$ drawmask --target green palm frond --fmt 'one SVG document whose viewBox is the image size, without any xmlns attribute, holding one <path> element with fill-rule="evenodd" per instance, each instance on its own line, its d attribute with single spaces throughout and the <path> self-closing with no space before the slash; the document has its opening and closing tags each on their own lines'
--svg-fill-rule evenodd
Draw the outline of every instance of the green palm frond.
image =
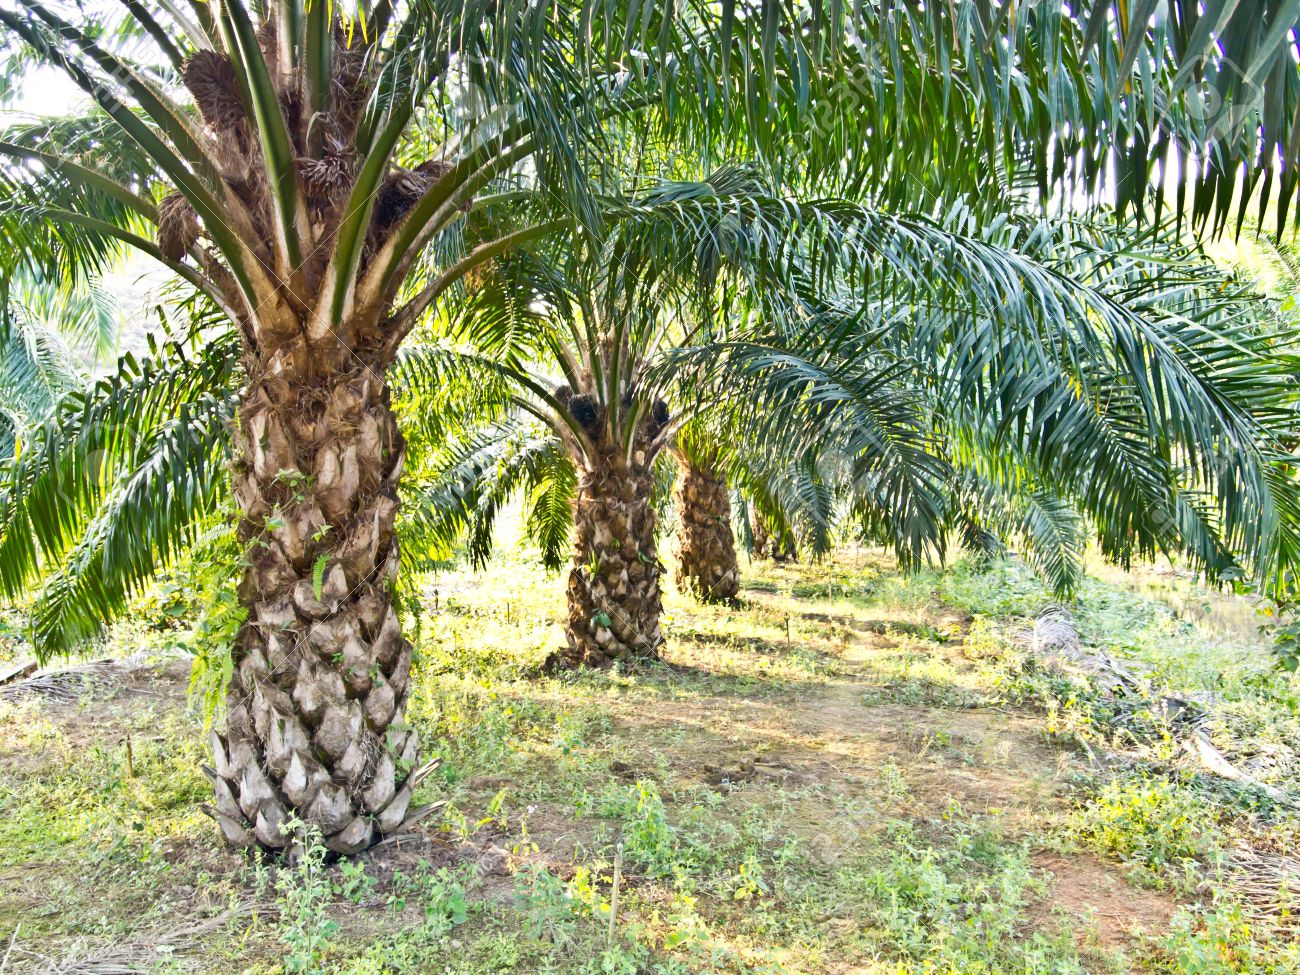
<svg viewBox="0 0 1300 975">
<path fill-rule="evenodd" d="M 49 417 L 26 435 L 22 450 L 0 468 L 0 589 L 8 598 L 19 598 L 33 582 L 44 580 L 37 602 L 37 649 L 43 655 L 72 652 L 78 640 L 94 635 L 156 569 L 176 557 L 202 517 L 211 512 L 225 491 L 224 460 L 233 408 L 237 345 L 227 332 L 216 341 L 188 352 L 180 343 L 169 344 L 144 361 L 124 356 L 117 374 L 64 396 Z"/>
<path fill-rule="evenodd" d="M 87 91 L 134 147 L 110 172 L 119 188 L 150 185 L 161 172 L 195 207 L 239 284 L 251 297 L 269 285 L 250 256 L 260 242 L 240 239 L 238 209 L 185 101 L 169 83 L 177 61 L 203 50 L 229 55 L 278 215 L 277 263 L 309 249 L 290 156 L 299 149 L 275 105 L 274 77 L 252 35 L 254 8 L 289 34 L 276 52 L 278 71 L 300 70 L 311 109 L 296 125 L 331 103 L 327 79 L 352 58 L 371 69 L 353 107 L 360 174 L 338 238 L 339 279 L 326 282 L 335 313 L 373 287 L 394 294 L 414 252 L 449 222 L 463 200 L 505 173 L 528 174 L 590 233 L 608 221 L 599 194 L 622 179 L 626 159 L 662 160 L 682 151 L 708 161 L 750 157 L 785 185 L 855 196 L 868 189 L 893 211 L 1030 180 L 1043 200 L 1083 193 L 1096 201 L 1112 191 L 1122 207 L 1161 206 L 1166 181 L 1197 217 L 1221 231 L 1252 201 L 1277 205 L 1283 223 L 1295 194 L 1295 122 L 1300 86 L 1289 40 L 1299 14 L 1292 0 L 1261 0 L 1256 4 L 1095 0 L 1069 5 L 1038 3 L 860 4 L 807 8 L 695 1 L 677 4 L 444 0 L 383 7 L 373 26 L 350 4 L 307 9 L 297 0 L 250 8 L 240 0 L 184 12 L 174 3 L 133 2 L 112 16 L 85 10 L 70 20 L 41 0 L 7 0 L 0 17 L 31 55 L 63 70 Z M 429 105 L 429 119 L 456 151 L 458 172 L 424 199 L 367 281 L 355 279 L 373 195 L 419 108 Z M 92 260 L 112 221 L 71 228 L 59 251 Z M 333 42 L 331 20 L 337 13 L 354 45 Z M 302 148 L 315 160 L 324 148 L 309 136 Z"/>
<path fill-rule="evenodd" d="M 557 432 L 482 443 L 471 433 L 413 460 L 436 497 L 425 518 L 434 548 L 466 529 L 480 559 L 502 498 L 529 489 L 541 536 L 556 540 L 565 482 L 556 451 L 580 458 L 587 433 L 566 419 L 556 388 L 591 374 L 612 435 L 629 435 L 662 398 L 678 399 L 670 428 L 718 394 L 750 393 L 792 424 L 790 503 L 824 524 L 844 483 L 913 558 L 942 544 L 961 450 L 993 452 L 1009 466 L 1064 472 L 1049 488 L 1086 514 L 1112 558 L 1183 544 L 1218 565 L 1222 551 L 1242 551 L 1261 573 L 1282 572 L 1294 503 L 1280 434 L 1292 397 L 1276 339 L 1231 324 L 1240 298 L 1186 272 L 1189 257 L 1133 237 L 999 213 L 1007 191 L 1032 184 L 1043 207 L 1079 196 L 1158 216 L 1171 182 L 1174 209 L 1221 233 L 1257 201 L 1285 222 L 1297 189 L 1299 79 L 1293 56 L 1297 2 L 877 3 L 805 7 L 696 0 L 675 4 L 445 0 L 336 9 L 347 29 L 368 15 L 354 43 L 335 32 L 335 5 L 135 2 L 109 13 L 27 0 L 0 0 L 0 21 L 28 57 L 61 69 L 95 101 L 89 117 L 0 133 L 0 286 L 25 269 L 82 281 L 133 246 L 182 276 L 247 332 L 287 301 L 295 324 L 342 335 L 353 316 L 379 323 L 381 342 L 355 346 L 409 386 L 408 428 L 435 442 L 452 429 L 544 417 Z M 68 394 L 0 479 L 0 587 L 12 594 L 69 557 L 72 569 L 52 582 L 45 633 L 57 644 L 84 631 L 71 605 L 112 609 L 126 590 L 96 578 L 119 566 L 136 580 L 149 552 L 171 554 L 160 534 L 211 508 L 216 488 L 196 480 L 219 450 L 217 415 L 230 408 L 235 338 L 193 354 L 171 349 L 84 394 Z M 400 342 L 419 325 L 473 341 L 469 373 L 449 385 L 460 405 L 429 381 L 445 366 L 399 359 Z M 230 68 L 224 108 L 238 116 L 225 143 L 202 131 L 213 104 L 194 104 L 175 73 L 199 54 Z M 148 474 L 177 477 L 177 492 L 135 547 L 102 512 L 137 514 Z M 385 233 L 374 232 L 379 197 L 398 163 L 433 167 Z M 298 166 L 347 170 L 330 220 L 310 212 Z M 162 248 L 158 196 L 186 231 Z M 273 50 L 256 37 L 254 15 L 265 15 L 279 38 Z M 326 120 L 342 135 L 342 156 L 326 143 Z M 1210 92 L 1225 112 L 1200 112 Z"/>
<path fill-rule="evenodd" d="M 1073 598 L 1084 576 L 1084 553 L 1087 543 L 1087 525 L 1069 498 L 1055 491 L 1047 484 L 1022 483 L 1014 486 L 982 478 L 973 472 L 963 471 L 958 476 L 955 488 L 963 544 L 966 548 L 991 554 L 1000 553 L 1009 544 L 1019 551 L 1058 598 Z"/>
<path fill-rule="evenodd" d="M 1051 491 L 1085 513 L 1107 556 L 1122 562 L 1163 551 L 1183 551 L 1196 566 L 1228 578 L 1239 569 L 1227 552 L 1241 553 L 1261 580 L 1277 574 L 1274 539 L 1283 531 L 1273 460 L 1293 423 L 1296 373 L 1293 344 L 1265 300 L 1178 241 L 1173 227 L 1140 228 L 1104 220 L 1028 221 L 1014 214 L 1000 224 L 946 226 L 840 211 L 835 225 L 850 232 L 831 237 L 828 210 L 811 209 L 818 248 L 793 253 L 806 264 L 785 262 L 796 283 L 796 298 L 773 285 L 760 306 L 769 340 L 675 351 L 660 365 L 664 372 L 744 408 L 761 403 L 755 427 L 763 441 L 799 444 L 794 456 L 816 456 L 822 476 L 849 485 L 876 533 L 884 532 L 912 559 L 940 551 L 953 514 L 948 494 L 949 464 L 995 463 L 1001 484 L 1015 488 L 1027 465 Z M 854 285 L 830 300 L 818 282 L 821 242 L 834 239 L 838 256 L 857 251 L 856 228 L 868 228 L 875 265 L 844 276 Z M 775 224 L 759 209 L 750 215 L 763 229 Z M 771 234 L 769 253 L 788 255 Z"/>
<path fill-rule="evenodd" d="M 105 623 L 116 618 L 141 586 L 153 578 L 158 568 L 172 563 L 198 539 L 203 519 L 214 513 L 225 494 L 225 444 L 231 415 L 228 398 L 182 405 L 174 419 L 149 435 L 148 446 L 134 450 L 133 471 L 103 499 L 75 545 L 64 553 L 62 563 L 43 579 L 32 610 L 33 644 L 41 656 L 66 655 L 100 634 Z"/>
<path fill-rule="evenodd" d="M 576 488 L 576 472 L 562 445 L 553 435 L 512 423 L 471 430 L 443 449 L 439 458 L 411 478 L 411 499 L 403 510 L 399 529 L 406 547 L 436 561 L 450 559 L 461 541 L 472 565 L 481 566 L 489 559 L 497 516 L 510 498 L 521 493 L 527 500 L 526 529 L 542 551 L 544 563 L 552 569 L 561 566 L 571 520 L 570 500 Z"/>
<path fill-rule="evenodd" d="M 65 336 L 42 319 L 27 314 L 27 309 L 11 304 L 0 326 L 0 458 L 12 458 L 30 429 L 40 425 L 62 399 L 88 382 L 85 365 Z"/>
<path fill-rule="evenodd" d="M 851 483 L 856 496 L 886 519 L 900 558 L 909 565 L 929 554 L 941 555 L 949 469 L 934 450 L 927 403 L 921 390 L 908 384 L 899 365 L 868 354 L 845 364 L 829 352 L 813 357 L 753 343 L 720 344 L 675 357 L 677 365 L 707 369 L 719 387 L 731 389 L 731 409 L 742 411 L 746 447 L 730 465 L 732 476 L 753 480 L 757 471 L 778 472 L 762 478 L 767 488 L 755 494 L 765 515 L 781 511 L 792 523 L 804 522 L 818 549 L 826 545 L 830 507 L 826 495 L 828 483 Z"/>
<path fill-rule="evenodd" d="M 543 564 L 549 571 L 559 571 L 567 562 L 569 553 L 568 549 L 578 485 L 576 468 L 569 457 L 560 449 L 552 449 L 539 455 L 529 473 L 529 479 L 532 483 L 526 503 L 527 511 L 525 529 L 529 537 L 539 548 Z M 552 447 L 558 447 L 558 443 L 552 442 Z"/>
</svg>

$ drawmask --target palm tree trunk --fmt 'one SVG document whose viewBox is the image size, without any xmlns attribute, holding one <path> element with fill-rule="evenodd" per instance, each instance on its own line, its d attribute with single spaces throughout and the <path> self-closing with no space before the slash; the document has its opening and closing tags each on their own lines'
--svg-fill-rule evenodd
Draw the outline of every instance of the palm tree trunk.
<svg viewBox="0 0 1300 975">
<path fill-rule="evenodd" d="M 417 733 L 403 725 L 412 649 L 402 635 L 390 594 L 400 563 L 394 528 L 404 448 L 383 380 L 365 365 L 334 375 L 288 375 L 281 369 L 254 371 L 241 412 L 234 483 L 249 555 L 239 594 L 249 614 L 237 636 L 225 734 L 213 734 L 216 817 L 230 843 L 280 848 L 292 841 L 279 828 L 290 813 L 319 828 L 330 850 L 353 854 L 404 825 L 416 779 Z"/>
<path fill-rule="evenodd" d="M 739 573 L 734 538 L 731 525 L 731 506 L 725 475 L 682 457 L 676 493 L 676 501 L 679 523 L 677 581 L 679 588 L 692 591 L 702 602 L 719 602 L 734 598 L 738 592 Z"/>
<path fill-rule="evenodd" d="M 798 562 L 798 554 L 793 533 L 783 530 L 775 534 L 771 533 L 756 509 L 752 509 L 753 557 L 757 559 L 771 560 L 779 563 Z"/>
<path fill-rule="evenodd" d="M 655 552 L 655 515 L 651 501 L 651 473 L 647 463 L 625 462 L 619 451 L 609 451 L 597 459 L 582 475 L 575 514 L 575 552 L 568 585 L 569 618 L 567 651 L 563 656 L 567 666 L 604 666 L 658 656 L 662 640 L 660 632 L 661 597 L 660 580 L 662 569 Z"/>
<path fill-rule="evenodd" d="M 753 508 L 751 512 L 751 520 L 753 544 L 752 556 L 757 559 L 767 559 L 771 557 L 772 540 L 757 509 Z"/>
</svg>

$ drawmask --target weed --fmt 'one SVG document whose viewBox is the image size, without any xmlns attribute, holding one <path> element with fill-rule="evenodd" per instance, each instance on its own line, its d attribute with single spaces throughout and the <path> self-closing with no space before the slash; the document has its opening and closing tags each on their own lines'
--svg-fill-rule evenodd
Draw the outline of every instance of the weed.
<svg viewBox="0 0 1300 975">
<path fill-rule="evenodd" d="M 516 877 L 515 899 L 524 921 L 525 929 L 530 937 L 557 943 L 570 941 L 577 923 L 574 897 L 568 885 L 559 877 L 541 864 L 531 863 L 525 866 Z"/>
<path fill-rule="evenodd" d="M 1155 712 L 1132 721 L 1094 681 L 1048 668 L 1016 639 L 1049 596 L 1027 569 L 1011 560 L 902 575 L 881 554 L 854 552 L 816 564 L 748 566 L 744 604 L 706 608 L 667 588 L 667 664 L 616 674 L 538 675 L 538 664 L 563 641 L 563 581 L 510 554 L 480 576 L 439 575 L 440 599 L 425 599 L 405 719 L 444 763 L 415 801 L 452 800 L 430 839 L 467 859 L 463 870 L 409 865 L 389 877 L 382 859 L 311 866 L 320 838 L 303 840 L 305 857 L 289 868 L 222 852 L 197 806 L 208 799 L 200 721 L 171 698 L 108 697 L 95 688 L 66 706 L 21 699 L 0 701 L 0 875 L 0 942 L 20 925 L 52 957 L 92 940 L 125 939 L 177 915 L 276 897 L 273 922 L 242 921 L 157 961 L 157 971 L 270 972 L 614 975 L 817 973 L 855 966 L 908 975 L 1073 975 L 1081 971 L 1271 975 L 1298 969 L 1295 950 L 1229 895 L 1230 875 L 1218 870 L 1222 830 L 1293 849 L 1296 817 L 1260 790 L 1203 777 L 1171 777 L 1178 731 Z M 1142 671 L 1152 696 L 1198 686 L 1216 704 L 1205 730 L 1259 780 L 1287 790 L 1300 723 L 1296 681 L 1273 670 L 1267 651 L 1201 628 L 1183 602 L 1201 598 L 1189 580 L 1161 578 L 1159 597 L 1093 579 L 1075 609 L 1084 641 Z M 1087 908 L 1053 913 L 1031 847 L 1075 857 L 1080 843 L 1183 896 L 1196 887 L 1197 906 L 1138 946 L 1102 950 L 1083 930 L 1093 922 L 1119 944 L 1115 920 Z M 1094 750 L 1128 748 L 1142 774 L 1084 778 L 1080 740 Z M 156 629 L 150 617 L 115 630 L 116 648 L 184 643 L 184 628 Z M 621 840 L 625 855 L 615 934 L 610 938 L 611 852 Z M 988 772 L 1017 786 L 1016 810 L 989 809 Z M 757 757 L 757 769 L 718 788 L 704 769 L 731 768 Z M 1015 734 L 987 709 L 955 717 L 939 709 L 992 704 L 1014 715 Z M 497 846 L 514 880 L 477 872 Z M 1132 870 L 1090 860 L 1090 869 L 1108 870 L 1120 896 Z M 1043 797 L 1067 785 L 1076 803 L 1069 810 Z M 128 777 L 122 741 L 131 735 L 135 777 Z"/>
<path fill-rule="evenodd" d="M 1087 801 L 1076 818 L 1075 827 L 1079 837 L 1100 851 L 1159 871 L 1168 867 L 1181 872 L 1212 857 L 1218 850 L 1212 822 L 1207 822 L 1205 805 L 1190 791 L 1171 782 L 1147 778 L 1126 778 L 1109 781 L 1095 797 Z"/>
<path fill-rule="evenodd" d="M 344 860 L 339 864 L 340 882 L 333 887 L 335 893 L 358 905 L 372 898 L 376 892 L 379 883 L 378 879 L 367 874 L 363 863 Z"/>
<path fill-rule="evenodd" d="M 1240 904 L 1226 897 L 1206 910 L 1181 910 L 1172 921 L 1170 933 L 1154 940 L 1155 955 L 1153 971 L 1170 975 L 1289 975 L 1300 969 L 1300 946 L 1294 942 L 1263 947 L 1268 941 L 1268 933 L 1261 930 L 1243 914 Z"/>
<path fill-rule="evenodd" d="M 280 914 L 279 935 L 285 947 L 284 970 L 289 975 L 324 975 L 322 958 L 331 940 L 338 931 L 338 923 L 328 917 L 326 912 L 332 895 L 332 887 L 325 868 L 325 860 L 328 853 L 319 830 L 291 816 L 280 826 L 285 835 L 295 835 L 296 864 L 278 874 L 275 886 L 278 893 L 277 904 Z"/>
<path fill-rule="evenodd" d="M 665 876 L 674 873 L 681 865 L 681 844 L 676 830 L 668 823 L 663 801 L 656 786 L 652 781 L 641 779 L 627 789 L 617 790 L 608 795 L 600 811 L 602 815 L 620 820 L 622 840 L 627 858 L 651 876 Z"/>
</svg>

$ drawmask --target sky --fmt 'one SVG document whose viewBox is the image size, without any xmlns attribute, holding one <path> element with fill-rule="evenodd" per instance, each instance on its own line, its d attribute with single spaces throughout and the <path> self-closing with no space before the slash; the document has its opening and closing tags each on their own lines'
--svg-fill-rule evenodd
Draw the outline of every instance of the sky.
<svg viewBox="0 0 1300 975">
<path fill-rule="evenodd" d="M 118 316 L 122 326 L 117 351 L 143 352 L 147 347 L 147 333 L 155 323 L 148 310 L 159 300 L 170 274 L 149 258 L 137 252 L 128 252 L 116 273 L 106 277 L 101 284 L 113 297 L 118 307 Z M 17 95 L 7 107 L 0 111 L 0 126 L 20 116 L 27 120 L 32 116 L 58 115 L 87 107 L 90 98 L 61 71 L 48 66 L 29 70 L 18 87 Z M 102 370 L 113 364 L 111 359 L 99 364 Z"/>
<path fill-rule="evenodd" d="M 15 113 L 37 115 L 56 115 L 66 113 L 72 108 L 88 101 L 88 97 L 60 70 L 50 67 L 37 67 L 29 70 L 19 86 L 18 93 L 9 110 Z"/>
</svg>

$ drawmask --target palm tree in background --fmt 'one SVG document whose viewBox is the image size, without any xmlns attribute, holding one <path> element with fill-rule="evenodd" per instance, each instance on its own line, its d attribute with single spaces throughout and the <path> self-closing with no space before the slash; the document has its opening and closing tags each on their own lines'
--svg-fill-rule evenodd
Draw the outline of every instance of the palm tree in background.
<svg viewBox="0 0 1300 975">
<path fill-rule="evenodd" d="M 118 330 L 118 317 L 115 303 L 94 281 L 85 281 L 67 289 L 24 274 L 12 281 L 7 291 L 8 303 L 0 317 L 0 457 L 12 456 L 23 433 L 43 421 L 65 396 L 86 386 L 93 372 L 115 348 Z"/>
<path fill-rule="evenodd" d="M 928 236 L 927 253 L 960 252 L 953 265 L 932 264 L 923 285 L 903 274 L 910 248 L 860 210 L 838 205 L 838 230 L 856 213 L 871 236 L 837 235 L 837 250 L 871 252 L 871 280 L 839 293 L 815 288 L 773 219 L 745 226 L 721 175 L 712 182 L 658 186 L 639 223 L 626 222 L 614 248 L 626 259 L 614 265 L 605 253 L 533 248 L 502 259 L 455 318 L 449 335 L 462 346 L 413 347 L 412 362 L 447 370 L 412 382 L 432 389 L 462 367 L 501 405 L 485 427 L 464 432 L 424 473 L 414 515 L 427 542 L 446 552 L 464 532 L 474 561 L 487 558 L 493 518 L 513 492 L 527 496 L 527 527 L 552 569 L 560 567 L 571 517 L 576 530 L 569 580 L 569 666 L 632 663 L 659 651 L 658 469 L 670 450 L 678 463 L 678 492 L 693 495 L 679 515 L 679 546 L 707 558 L 679 566 L 684 589 L 737 578 L 726 483 L 736 484 L 774 525 L 814 556 L 826 552 L 838 529 L 892 544 L 905 565 L 943 557 L 952 537 L 985 553 L 1016 542 L 1059 596 L 1070 597 L 1081 579 L 1083 550 L 1091 534 L 1115 562 L 1175 552 L 1216 578 L 1273 577 L 1296 557 L 1295 501 L 1284 444 L 1294 424 L 1294 345 L 1268 302 L 1180 241 L 1172 225 L 1144 229 L 1109 218 L 1044 222 L 1022 212 L 972 238 L 957 225 L 909 224 L 909 231 Z M 687 220 L 699 212 L 733 235 L 724 251 L 745 256 L 740 277 L 721 274 L 708 252 L 696 266 L 647 249 L 656 219 Z M 979 269 L 1041 288 L 1030 303 L 1047 313 L 1012 320 L 961 286 Z M 747 186 L 744 205 L 775 215 L 785 208 Z"/>
<path fill-rule="evenodd" d="M 147 253 L 195 288 L 236 327 L 241 388 L 234 424 L 232 484 L 247 553 L 239 595 L 248 615 L 236 639 L 226 730 L 213 736 L 216 817 L 229 841 L 282 848 L 290 809 L 321 829 L 331 850 L 352 853 L 412 822 L 411 797 L 422 776 L 417 736 L 402 720 L 411 657 L 391 602 L 399 559 L 394 531 L 404 451 L 384 377 L 408 333 L 475 268 L 528 242 L 575 229 L 597 242 L 619 215 L 619 174 L 607 172 L 607 133 L 635 131 L 697 153 L 753 155 L 787 186 L 821 185 L 847 195 L 873 184 L 881 202 L 916 201 L 917 186 L 953 191 L 986 180 L 990 162 L 1007 183 L 1028 171 L 1043 189 L 1089 184 L 1113 167 L 1121 203 L 1141 207 L 1160 160 L 1177 158 L 1197 216 L 1222 228 L 1240 181 L 1285 212 L 1295 194 L 1290 133 L 1298 91 L 1282 3 L 1223 6 L 1198 20 L 1196 4 L 1172 3 L 1150 23 L 1154 3 L 1005 6 L 981 3 L 787 10 L 776 4 L 536 5 L 510 0 L 365 4 L 346 11 L 326 3 L 129 4 L 125 30 L 105 30 L 97 17 L 29 0 L 0 7 L 0 20 L 38 59 L 64 70 L 96 103 L 93 115 L 59 123 L 55 140 L 29 128 L 0 140 L 0 150 L 19 164 L 3 214 L 4 280 L 22 263 L 72 278 L 106 264 L 123 244 Z M 605 416 L 587 414 L 582 374 L 564 425 L 607 467 L 638 463 L 668 431 L 653 398 L 629 409 L 605 400 Z M 23 539 L 6 534 L 5 586 L 12 594 L 66 547 L 73 522 L 58 505 L 35 504 L 20 480 Z M 118 505 L 141 525 L 105 524 L 94 546 L 111 553 L 108 535 L 134 529 L 139 553 L 173 550 L 159 526 L 206 491 L 199 478 L 212 456 L 188 454 L 178 438 L 170 458 L 182 489 L 156 507 Z M 163 413 L 169 393 L 218 424 L 230 415 L 203 397 L 201 376 L 229 360 L 203 347 L 196 361 L 176 352 L 165 378 L 137 376 L 126 386 Z M 924 266 L 937 239 L 869 217 L 896 270 Z M 992 297 L 1004 268 L 938 249 L 949 283 Z M 1194 110 L 1206 84 L 1235 112 L 1229 122 Z M 839 237 L 839 215 L 823 209 L 815 221 L 823 244 Z M 596 526 L 633 510 L 594 500 Z M 618 417 L 620 462 L 598 428 Z M 576 647 L 585 656 L 600 645 L 590 619 Z M 88 432 L 85 440 L 122 446 L 119 433 Z M 87 498 L 99 488 L 88 484 L 57 500 Z M 77 463 L 59 463 L 63 482 L 76 481 Z M 645 525 L 632 519 L 638 565 Z M 1030 300 L 1055 301 L 1036 284 Z"/>
<path fill-rule="evenodd" d="M 449 324 L 450 337 L 474 351 L 446 353 L 450 364 L 485 374 L 481 387 L 503 384 L 508 423 L 528 417 L 543 424 L 551 436 L 542 442 L 572 469 L 571 511 L 564 507 L 575 531 L 568 583 L 568 649 L 560 657 L 567 666 L 596 666 L 659 656 L 661 591 L 653 485 L 657 462 L 670 449 L 683 418 L 670 412 L 662 385 L 650 381 L 646 371 L 656 354 L 709 333 L 690 312 L 696 256 L 663 244 L 706 237 L 701 228 L 682 218 L 682 199 L 698 202 L 701 193 L 710 193 L 710 203 L 733 215 L 754 198 L 748 182 L 723 177 L 716 193 L 709 184 L 662 185 L 618 229 L 609 243 L 591 250 L 578 238 L 561 245 L 524 250 L 496 261 L 492 274 L 469 293 Z M 514 457 L 516 466 L 532 462 L 526 453 Z M 468 512 L 470 507 L 458 500 L 451 511 Z M 693 227 L 687 235 L 672 234 L 684 225 Z"/>
<path fill-rule="evenodd" d="M 1087 301 L 1120 313 L 1102 320 L 1068 314 L 1009 325 L 987 311 L 946 302 L 928 285 L 920 294 L 886 283 L 871 304 L 820 295 L 807 309 L 818 343 L 757 329 L 744 341 L 675 352 L 663 366 L 677 374 L 685 395 L 716 395 L 710 441 L 726 443 L 730 478 L 769 522 L 796 535 L 813 554 L 827 550 L 834 524 L 855 525 L 859 538 L 893 545 L 905 565 L 927 556 L 942 560 L 949 536 L 986 550 L 1016 539 L 1058 595 L 1071 596 L 1082 575 L 1082 548 L 1091 535 L 1106 558 L 1126 566 L 1134 559 L 1176 554 L 1220 581 L 1251 576 L 1269 591 L 1285 585 L 1300 549 L 1294 476 L 1296 346 L 1289 318 L 1249 280 L 1220 270 L 1169 223 L 1141 228 L 1098 215 L 1026 223 L 1023 211 L 980 233 L 979 244 L 1018 239 L 1022 275 L 1067 275 Z"/>
<path fill-rule="evenodd" d="M 716 603 L 734 599 L 738 595 L 740 578 L 732 519 L 731 497 L 722 449 L 703 424 L 683 427 L 676 436 L 673 451 L 678 470 L 674 499 L 677 516 L 676 582 L 680 590 L 690 592 L 703 603 Z"/>
</svg>

